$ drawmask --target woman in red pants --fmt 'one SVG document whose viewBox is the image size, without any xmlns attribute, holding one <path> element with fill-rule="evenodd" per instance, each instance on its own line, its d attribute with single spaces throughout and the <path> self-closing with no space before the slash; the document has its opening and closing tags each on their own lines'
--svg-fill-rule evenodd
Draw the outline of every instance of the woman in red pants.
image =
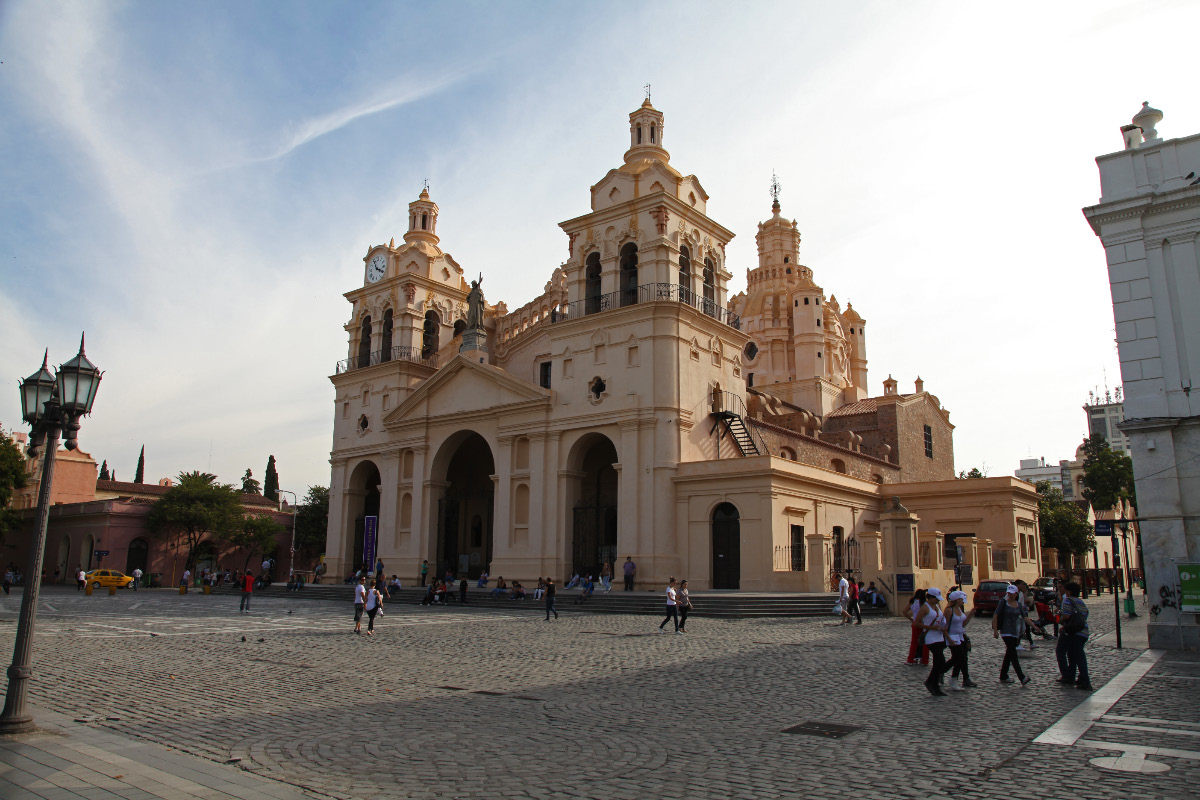
<svg viewBox="0 0 1200 800">
<path fill-rule="evenodd" d="M 923 589 L 918 589 L 914 594 L 904 615 L 912 621 L 910 646 L 906 663 L 910 665 L 928 665 L 930 656 L 929 650 L 922 642 L 923 629 L 917 625 L 915 614 L 925 602 L 927 592 Z M 919 647 L 920 661 L 917 660 Z"/>
</svg>

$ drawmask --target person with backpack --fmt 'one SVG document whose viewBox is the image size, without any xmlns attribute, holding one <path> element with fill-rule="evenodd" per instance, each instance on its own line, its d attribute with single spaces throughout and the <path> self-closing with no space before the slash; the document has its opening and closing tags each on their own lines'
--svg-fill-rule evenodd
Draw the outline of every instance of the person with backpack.
<svg viewBox="0 0 1200 800">
<path fill-rule="evenodd" d="M 1005 598 L 999 602 L 993 615 L 992 626 L 994 638 L 1002 639 L 1006 649 L 999 680 L 1003 683 L 1012 682 L 1008 675 L 1011 666 L 1022 686 L 1028 684 L 1031 679 L 1025 675 L 1020 665 L 1017 653 L 1023 623 L 1032 627 L 1033 623 L 1020 600 L 1020 591 L 1018 587 L 1010 584 L 1007 588 Z"/>
<path fill-rule="evenodd" d="M 1056 649 L 1056 655 L 1061 675 L 1059 683 L 1067 685 L 1075 685 L 1079 690 L 1089 691 L 1093 690 L 1088 672 L 1085 645 L 1089 636 L 1088 619 L 1089 612 L 1083 600 L 1079 599 L 1080 585 L 1075 582 L 1068 582 L 1064 588 L 1064 594 L 1058 616 L 1059 624 L 1061 629 Z"/>
</svg>

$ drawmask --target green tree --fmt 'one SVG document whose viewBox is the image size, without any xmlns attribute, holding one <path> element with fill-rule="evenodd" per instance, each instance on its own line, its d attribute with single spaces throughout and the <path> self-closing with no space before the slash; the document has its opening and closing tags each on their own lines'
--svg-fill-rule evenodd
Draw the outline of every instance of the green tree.
<svg viewBox="0 0 1200 800">
<path fill-rule="evenodd" d="M 144 445 L 142 445 L 138 461 L 134 479 L 134 483 L 140 484 L 144 482 L 144 469 L 145 465 L 144 454 Z"/>
<path fill-rule="evenodd" d="M 975 466 L 968 471 L 961 471 L 957 476 L 961 479 L 979 479 L 987 477 L 986 465 L 983 470 Z"/>
<path fill-rule="evenodd" d="M 259 482 L 252 477 L 252 471 L 248 468 L 242 479 L 241 493 L 246 494 L 252 494 L 257 495 L 261 494 L 261 487 Z"/>
<path fill-rule="evenodd" d="M 1093 527 L 1088 522 L 1087 513 L 1080 505 L 1064 500 L 1062 492 L 1047 481 L 1038 481 L 1036 485 L 1039 496 L 1038 507 L 1039 524 L 1042 547 L 1056 550 L 1066 554 L 1079 555 L 1092 549 L 1095 543 Z"/>
<path fill-rule="evenodd" d="M 329 488 L 321 486 L 311 486 L 297 510 L 296 517 L 296 550 L 310 556 L 315 556 L 324 551 L 328 524 L 329 502 Z"/>
<path fill-rule="evenodd" d="M 270 454 L 267 466 L 264 480 L 263 491 L 263 496 L 272 501 L 278 502 L 279 479 L 277 474 L 275 457 Z"/>
<path fill-rule="evenodd" d="M 243 548 L 246 552 L 246 556 L 243 571 L 249 568 L 252 558 L 257 554 L 269 554 L 274 552 L 277 535 L 286 529 L 268 515 L 247 513 L 230 529 L 221 536 L 222 541 L 232 549 Z"/>
<path fill-rule="evenodd" d="M 1123 453 L 1112 450 L 1105 438 L 1099 434 L 1095 434 L 1084 441 L 1083 484 L 1083 495 L 1096 511 L 1104 511 L 1118 507 L 1123 500 L 1135 503 L 1133 466 L 1131 458 Z"/>
<path fill-rule="evenodd" d="M 241 523 L 243 512 L 238 491 L 231 485 L 217 483 L 215 475 L 195 471 L 179 474 L 177 482 L 151 507 L 146 526 L 152 534 L 160 538 L 174 540 L 186 548 L 185 565 L 190 569 L 195 563 L 197 550 L 201 543 L 215 539 L 222 540 Z"/>
<path fill-rule="evenodd" d="M 100 469 L 98 479 L 106 481 L 110 480 L 109 472 L 106 459 L 104 460 Z"/>
<path fill-rule="evenodd" d="M 3 541 L 7 533 L 15 530 L 19 522 L 18 515 L 10 506 L 15 491 L 27 485 L 26 459 L 16 442 L 4 429 L 0 427 L 0 541 Z"/>
</svg>

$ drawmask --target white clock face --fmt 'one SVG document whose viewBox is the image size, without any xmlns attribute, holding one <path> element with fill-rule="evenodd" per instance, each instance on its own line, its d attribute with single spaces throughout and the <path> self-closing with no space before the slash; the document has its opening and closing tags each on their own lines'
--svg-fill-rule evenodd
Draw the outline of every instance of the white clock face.
<svg viewBox="0 0 1200 800">
<path fill-rule="evenodd" d="M 383 254 L 379 254 L 372 258 L 368 265 L 367 272 L 367 278 L 368 282 L 373 283 L 377 282 L 384 276 L 386 269 L 386 258 Z"/>
</svg>

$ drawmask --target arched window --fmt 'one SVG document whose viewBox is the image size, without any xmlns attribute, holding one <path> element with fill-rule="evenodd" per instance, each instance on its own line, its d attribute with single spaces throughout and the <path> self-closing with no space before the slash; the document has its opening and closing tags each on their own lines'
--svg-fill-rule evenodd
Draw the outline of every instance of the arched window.
<svg viewBox="0 0 1200 800">
<path fill-rule="evenodd" d="M 393 310 L 389 308 L 385 311 L 384 316 L 382 330 L 381 361 L 390 361 L 392 357 L 393 323 Z"/>
<path fill-rule="evenodd" d="M 422 358 L 426 359 L 430 358 L 438 352 L 439 346 L 439 338 L 440 320 L 437 312 L 431 310 L 426 313 L 424 322 L 422 346 Z"/>
<path fill-rule="evenodd" d="M 715 316 L 716 311 L 715 292 L 715 271 L 713 262 L 711 258 L 706 257 L 704 262 L 703 279 L 704 285 L 703 289 L 704 305 L 704 313 Z"/>
<path fill-rule="evenodd" d="M 372 321 L 369 315 L 362 320 L 360 331 L 360 338 L 358 350 L 358 367 L 362 368 L 370 365 L 370 360 L 372 333 Z"/>
<path fill-rule="evenodd" d="M 458 336 L 462 335 L 466 328 L 466 324 L 465 320 L 460 319 L 455 321 L 453 329 L 453 336 L 457 337 Z"/>
<path fill-rule="evenodd" d="M 516 486 L 514 501 L 513 518 L 514 524 L 523 525 L 529 523 L 529 514 L 530 496 L 528 484 L 521 483 Z"/>
<path fill-rule="evenodd" d="M 636 140 L 637 144 L 642 144 L 642 126 L 638 125 L 636 129 Z"/>
<path fill-rule="evenodd" d="M 416 230 L 416 216 L 415 212 L 410 214 L 410 230 Z"/>
<path fill-rule="evenodd" d="M 685 246 L 681 246 L 679 260 L 679 278 L 680 302 L 692 303 L 692 283 L 690 253 L 689 248 Z"/>
<path fill-rule="evenodd" d="M 785 447 L 780 450 L 780 457 L 788 460 L 795 461 L 796 457 L 795 452 L 790 448 Z"/>
<path fill-rule="evenodd" d="M 599 252 L 593 252 L 587 256 L 585 268 L 585 314 L 596 313 L 601 310 L 601 264 Z"/>
<path fill-rule="evenodd" d="M 621 307 L 637 303 L 638 279 L 638 249 L 635 243 L 629 242 L 622 247 L 620 253 L 620 287 Z"/>
<path fill-rule="evenodd" d="M 650 141 L 652 144 L 656 142 L 656 125 L 651 123 L 650 130 Z"/>
<path fill-rule="evenodd" d="M 832 459 L 831 464 L 832 469 L 836 472 L 845 474 L 847 472 L 845 462 L 840 459 Z"/>
<path fill-rule="evenodd" d="M 422 213 L 421 218 L 421 226 L 422 230 L 426 230 L 427 228 L 428 217 L 427 213 Z"/>
</svg>

